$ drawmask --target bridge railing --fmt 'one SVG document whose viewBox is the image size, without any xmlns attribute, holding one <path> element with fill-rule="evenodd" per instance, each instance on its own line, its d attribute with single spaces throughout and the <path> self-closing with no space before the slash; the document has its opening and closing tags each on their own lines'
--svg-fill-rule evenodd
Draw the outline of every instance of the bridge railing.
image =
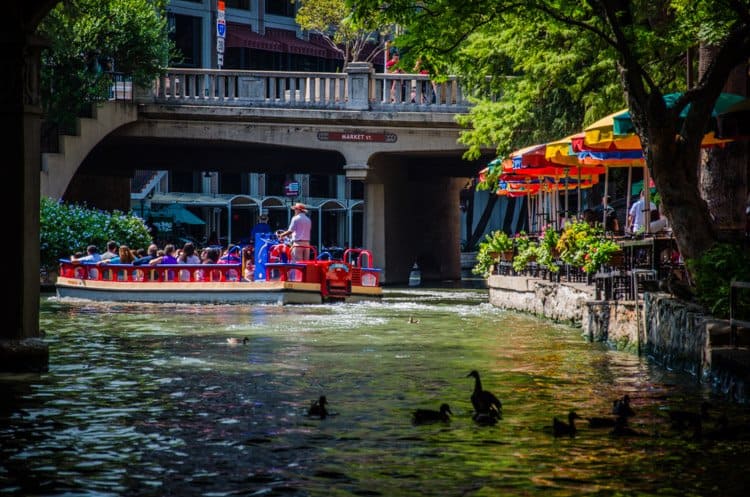
<svg viewBox="0 0 750 497">
<path fill-rule="evenodd" d="M 469 106 L 458 79 L 453 77 L 439 83 L 431 81 L 428 75 L 414 74 L 385 74 L 371 72 L 343 73 L 227 70 L 170 68 L 155 82 L 151 91 L 139 98 L 161 103 L 240 106 L 245 105 L 324 109 L 351 109 L 427 111 L 454 112 L 465 112 Z"/>
</svg>

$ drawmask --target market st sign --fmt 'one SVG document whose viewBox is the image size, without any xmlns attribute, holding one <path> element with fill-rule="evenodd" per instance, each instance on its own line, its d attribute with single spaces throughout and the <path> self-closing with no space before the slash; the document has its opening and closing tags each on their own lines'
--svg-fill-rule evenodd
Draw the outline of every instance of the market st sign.
<svg viewBox="0 0 750 497">
<path fill-rule="evenodd" d="M 349 132 L 318 132 L 317 135 L 318 140 L 323 141 L 363 142 L 368 142 L 395 143 L 397 140 L 397 135 L 392 133 L 371 133 Z"/>
</svg>

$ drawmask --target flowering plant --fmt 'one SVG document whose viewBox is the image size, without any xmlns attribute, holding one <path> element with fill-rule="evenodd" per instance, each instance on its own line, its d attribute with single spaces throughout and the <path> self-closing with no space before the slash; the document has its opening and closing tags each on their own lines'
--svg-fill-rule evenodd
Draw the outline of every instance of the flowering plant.
<svg viewBox="0 0 750 497">
<path fill-rule="evenodd" d="M 556 244 L 556 248 L 560 253 L 561 259 L 568 264 L 579 267 L 589 274 L 596 272 L 602 265 L 608 263 L 614 254 L 622 249 L 615 242 L 606 238 L 600 225 L 592 226 L 583 220 L 567 224 Z"/>
<path fill-rule="evenodd" d="M 537 250 L 538 262 L 552 272 L 558 272 L 560 268 L 556 263 L 559 256 L 559 252 L 557 248 L 557 244 L 560 238 L 560 234 L 552 226 L 547 226 L 539 240 L 539 246 Z"/>
</svg>

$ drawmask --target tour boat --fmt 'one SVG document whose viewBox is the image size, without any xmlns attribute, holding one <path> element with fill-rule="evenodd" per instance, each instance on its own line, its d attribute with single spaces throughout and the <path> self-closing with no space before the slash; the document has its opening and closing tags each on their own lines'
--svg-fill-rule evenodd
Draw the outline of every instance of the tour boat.
<svg viewBox="0 0 750 497">
<path fill-rule="evenodd" d="M 123 264 L 83 264 L 60 259 L 59 275 L 56 282 L 57 296 L 102 301 L 164 303 L 257 303 L 280 304 L 315 304 L 340 301 L 348 302 L 382 298 L 379 269 L 372 267 L 373 259 L 370 251 L 363 249 L 346 249 L 339 260 L 326 251 L 317 256 L 314 246 L 309 248 L 311 256 L 308 260 L 291 262 L 289 246 L 274 239 L 258 237 L 252 263 L 202 264 L 141 265 Z"/>
</svg>

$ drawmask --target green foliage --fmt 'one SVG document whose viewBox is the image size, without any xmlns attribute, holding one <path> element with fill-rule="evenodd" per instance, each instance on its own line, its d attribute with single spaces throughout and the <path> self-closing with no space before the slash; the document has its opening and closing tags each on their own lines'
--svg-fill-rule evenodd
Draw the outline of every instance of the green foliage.
<svg viewBox="0 0 750 497">
<path fill-rule="evenodd" d="M 85 251 L 87 246 L 93 244 L 103 251 L 108 241 L 113 240 L 120 244 L 124 244 L 134 248 L 147 246 L 152 243 L 148 228 L 139 217 L 117 211 L 110 213 L 75 205 L 60 203 L 48 198 L 42 198 L 40 208 L 40 262 L 42 267 L 48 270 L 57 268 L 59 258 L 66 258 L 78 251 Z"/>
<path fill-rule="evenodd" d="M 559 252 L 557 249 L 557 244 L 560 238 L 560 233 L 550 226 L 547 226 L 539 240 L 539 246 L 537 250 L 538 259 L 537 260 L 539 264 L 545 267 L 551 272 L 559 272 L 560 267 L 556 262 L 559 256 Z"/>
<path fill-rule="evenodd" d="M 297 12 L 295 19 L 302 29 L 320 34 L 327 40 L 332 48 L 342 52 L 342 59 L 346 62 L 360 61 L 363 55 L 366 61 L 372 61 L 377 57 L 382 55 L 383 47 L 383 41 L 391 30 L 379 14 L 379 10 L 374 10 L 365 15 L 354 17 L 350 8 L 347 7 L 345 0 L 301 0 L 301 5 Z M 368 51 L 364 50 L 369 42 L 378 46 L 376 50 Z"/>
<path fill-rule="evenodd" d="M 539 253 L 539 246 L 537 242 L 530 240 L 527 237 L 525 241 L 518 246 L 517 252 L 513 259 L 512 265 L 515 271 L 519 272 L 524 270 L 528 263 L 536 261 Z"/>
<path fill-rule="evenodd" d="M 720 318 L 729 318 L 729 293 L 732 280 L 745 281 L 750 281 L 750 254 L 748 250 L 736 245 L 721 243 L 715 245 L 698 258 L 685 261 L 693 277 L 697 292 L 698 301 L 708 309 L 713 316 Z"/>
<path fill-rule="evenodd" d="M 472 268 L 472 273 L 488 277 L 491 273 L 492 268 L 500 259 L 500 254 L 514 250 L 514 239 L 500 229 L 486 235 L 484 240 L 479 243 L 479 247 L 477 255 L 477 264 Z"/>
<path fill-rule="evenodd" d="M 69 128 L 87 105 L 108 99 L 112 81 L 110 72 L 115 71 L 131 76 L 134 85 L 149 86 L 153 80 L 168 64 L 173 44 L 169 41 L 166 17 L 166 0 L 74 0 L 59 3 L 38 26 L 38 34 L 49 41 L 49 47 L 42 52 L 41 91 L 43 104 L 50 120 Z"/>
<path fill-rule="evenodd" d="M 560 253 L 561 260 L 575 267 L 579 267 L 587 273 L 593 274 L 603 265 L 608 263 L 614 254 L 621 251 L 621 247 L 613 241 L 605 237 L 604 233 L 600 225 L 592 226 L 584 221 L 575 221 L 567 224 L 555 246 Z"/>
</svg>

